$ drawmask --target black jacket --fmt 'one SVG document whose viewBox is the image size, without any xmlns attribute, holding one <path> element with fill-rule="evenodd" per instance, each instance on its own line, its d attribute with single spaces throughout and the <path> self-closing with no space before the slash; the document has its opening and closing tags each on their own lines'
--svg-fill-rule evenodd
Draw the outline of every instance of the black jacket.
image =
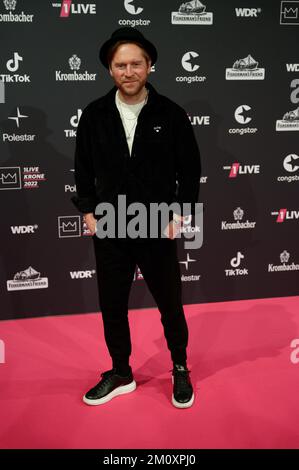
<svg viewBox="0 0 299 470">
<path fill-rule="evenodd" d="M 94 212 L 98 202 L 109 202 L 116 205 L 118 194 L 127 194 L 127 204 L 138 201 L 147 205 L 152 202 L 165 202 L 169 204 L 174 201 L 196 203 L 198 199 L 201 168 L 199 151 L 190 121 L 185 111 L 171 100 L 157 93 L 151 85 L 147 84 L 149 91 L 148 100 L 139 115 L 135 133 L 131 157 L 130 155 L 121 119 L 115 103 L 116 86 L 106 95 L 92 102 L 84 109 L 80 119 L 77 131 L 75 158 L 75 179 L 77 195 L 72 197 L 73 202 L 79 211 L 85 213 Z"/>
</svg>

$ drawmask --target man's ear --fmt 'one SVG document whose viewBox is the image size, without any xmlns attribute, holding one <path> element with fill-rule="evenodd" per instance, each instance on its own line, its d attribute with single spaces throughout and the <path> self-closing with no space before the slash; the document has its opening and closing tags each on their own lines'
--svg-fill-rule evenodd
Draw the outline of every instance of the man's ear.
<svg viewBox="0 0 299 470">
<path fill-rule="evenodd" d="M 112 73 L 111 66 L 109 66 L 109 73 L 112 77 Z"/>
<path fill-rule="evenodd" d="M 150 59 L 148 62 L 148 73 L 152 72 L 151 71 L 151 69 L 152 63 Z"/>
</svg>

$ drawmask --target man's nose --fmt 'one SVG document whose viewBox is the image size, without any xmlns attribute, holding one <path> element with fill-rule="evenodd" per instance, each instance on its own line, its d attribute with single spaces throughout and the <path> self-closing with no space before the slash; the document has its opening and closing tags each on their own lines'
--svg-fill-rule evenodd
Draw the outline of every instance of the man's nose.
<svg viewBox="0 0 299 470">
<path fill-rule="evenodd" d="M 133 69 L 131 65 L 129 63 L 126 67 L 126 68 L 125 72 L 126 76 L 131 76 L 133 73 Z"/>
</svg>

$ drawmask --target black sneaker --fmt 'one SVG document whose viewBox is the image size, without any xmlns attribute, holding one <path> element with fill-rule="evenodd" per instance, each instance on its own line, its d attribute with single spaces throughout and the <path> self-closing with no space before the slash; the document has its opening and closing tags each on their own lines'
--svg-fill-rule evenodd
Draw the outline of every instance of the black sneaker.
<svg viewBox="0 0 299 470">
<path fill-rule="evenodd" d="M 190 380 L 189 373 L 190 372 L 185 366 L 175 364 L 172 372 L 173 392 L 172 399 L 172 403 L 175 407 L 180 408 L 186 408 L 191 407 L 194 401 L 194 397 L 193 388 Z"/>
<path fill-rule="evenodd" d="M 116 374 L 115 369 L 112 369 L 101 374 L 102 379 L 96 386 L 91 389 L 84 395 L 83 400 L 86 404 L 91 405 L 98 405 L 103 404 L 109 401 L 113 398 L 119 395 L 128 393 L 134 391 L 136 388 L 136 384 L 131 371 L 128 376 L 123 377 Z"/>
</svg>

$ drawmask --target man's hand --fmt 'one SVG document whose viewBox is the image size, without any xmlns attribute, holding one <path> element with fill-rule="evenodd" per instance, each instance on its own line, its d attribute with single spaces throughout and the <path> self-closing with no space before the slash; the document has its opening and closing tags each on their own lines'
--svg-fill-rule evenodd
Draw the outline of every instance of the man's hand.
<svg viewBox="0 0 299 470">
<path fill-rule="evenodd" d="M 174 213 L 173 219 L 166 227 L 164 231 L 164 235 L 165 235 L 170 239 L 174 239 L 180 232 L 180 228 L 185 218 L 182 216 L 175 214 Z"/>
<path fill-rule="evenodd" d="M 87 226 L 87 227 L 93 236 L 96 232 L 96 228 L 97 220 L 94 216 L 93 213 L 86 213 L 88 214 L 84 214 L 84 220 Z"/>
</svg>

